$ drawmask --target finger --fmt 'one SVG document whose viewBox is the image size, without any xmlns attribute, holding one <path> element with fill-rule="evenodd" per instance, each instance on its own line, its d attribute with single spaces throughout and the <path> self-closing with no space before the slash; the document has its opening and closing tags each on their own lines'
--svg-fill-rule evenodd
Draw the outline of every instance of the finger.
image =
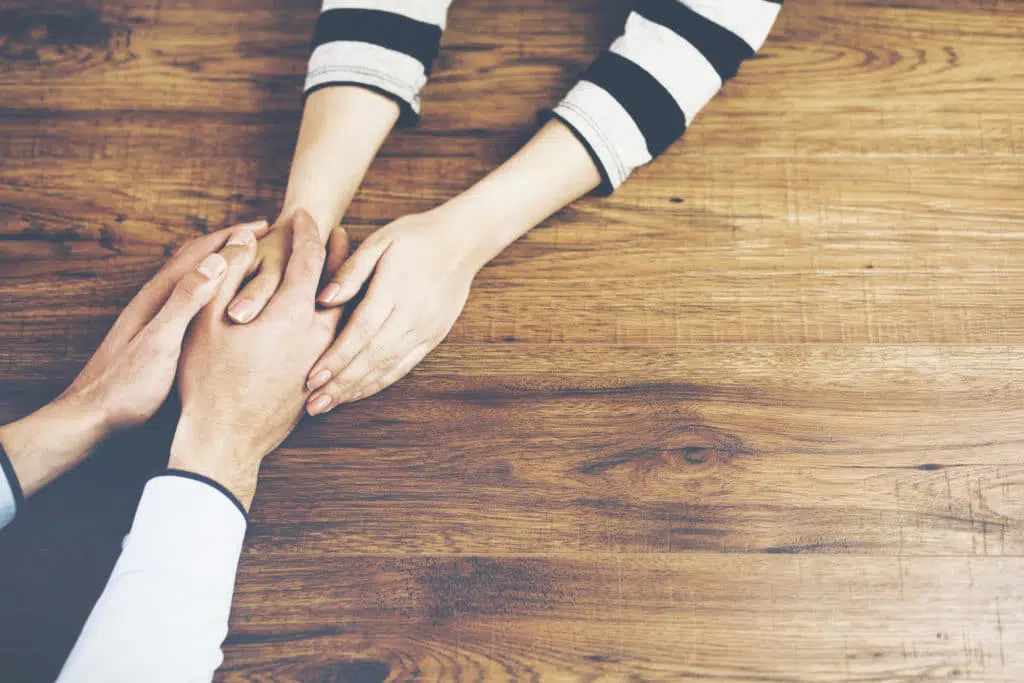
<svg viewBox="0 0 1024 683">
<path fill-rule="evenodd" d="M 336 306 L 351 300 L 360 290 L 372 274 L 377 264 L 386 252 L 391 243 L 389 239 L 371 237 L 362 243 L 352 256 L 348 258 L 333 277 L 331 282 L 321 291 L 318 301 L 322 306 Z"/>
<path fill-rule="evenodd" d="M 222 316 L 238 289 L 242 284 L 252 265 L 257 259 L 257 243 L 254 233 L 247 231 L 240 231 L 232 236 L 220 252 L 227 262 L 227 268 L 222 285 L 214 298 L 210 313 L 218 317 Z"/>
<path fill-rule="evenodd" d="M 226 228 L 186 243 L 177 254 L 168 261 L 153 278 L 148 281 L 128 305 L 116 323 L 110 334 L 131 338 L 158 313 L 180 281 L 205 258 L 221 249 L 230 237 L 238 232 L 246 230 L 258 236 L 267 233 L 269 226 L 265 220 Z"/>
<path fill-rule="evenodd" d="M 321 279 L 322 282 L 332 279 L 345 262 L 349 255 L 350 251 L 350 241 L 347 231 L 338 225 L 332 232 L 328 239 L 326 260 Z"/>
<path fill-rule="evenodd" d="M 315 222 L 311 215 L 306 210 L 298 210 L 292 223 L 292 248 L 281 287 L 274 299 L 279 301 L 290 308 L 308 300 L 311 307 L 315 304 L 316 291 L 324 265 L 326 253 Z"/>
<path fill-rule="evenodd" d="M 185 243 L 176 255 L 169 260 L 154 279 L 168 280 L 167 293 L 169 294 L 174 285 L 191 269 L 207 256 L 222 249 L 231 237 L 241 232 L 248 232 L 252 234 L 258 239 L 269 231 L 269 224 L 264 220 L 238 225 L 223 229 Z"/>
<path fill-rule="evenodd" d="M 388 373 L 373 380 L 365 380 L 357 387 L 344 388 L 338 383 L 333 382 L 321 391 L 310 397 L 307 403 L 307 411 L 309 415 L 314 416 L 328 412 L 341 405 L 368 398 L 389 387 L 404 377 L 415 368 L 432 349 L 433 345 L 425 342 L 413 348 L 401 361 L 394 365 Z"/>
<path fill-rule="evenodd" d="M 379 292 L 374 292 L 371 284 L 371 291 L 355 310 L 333 345 L 322 355 L 309 374 L 307 388 L 315 391 L 341 372 L 369 345 L 371 340 L 386 323 L 393 310 L 389 300 L 381 297 Z"/>
<path fill-rule="evenodd" d="M 256 318 L 261 313 L 277 291 L 281 283 L 283 272 L 283 266 L 279 260 L 266 258 L 259 267 L 257 275 L 242 288 L 228 308 L 227 312 L 232 321 L 242 324 L 250 322 Z"/>
<path fill-rule="evenodd" d="M 366 383 L 368 379 L 383 377 L 408 353 L 409 348 L 404 348 L 401 343 L 408 335 L 407 328 L 396 321 L 392 315 L 356 357 L 340 371 L 331 374 L 331 390 L 323 389 L 325 375 L 313 375 L 312 380 L 306 385 L 310 390 L 317 391 L 308 401 L 309 405 L 322 404 L 321 395 L 329 393 L 332 404 L 346 402 L 357 387 Z"/>
<path fill-rule="evenodd" d="M 179 345 L 191 321 L 214 297 L 228 270 L 228 263 L 223 255 L 216 253 L 208 256 L 195 268 L 184 276 L 176 285 L 165 303 L 147 327 L 155 334 L 169 341 L 176 341 Z"/>
</svg>

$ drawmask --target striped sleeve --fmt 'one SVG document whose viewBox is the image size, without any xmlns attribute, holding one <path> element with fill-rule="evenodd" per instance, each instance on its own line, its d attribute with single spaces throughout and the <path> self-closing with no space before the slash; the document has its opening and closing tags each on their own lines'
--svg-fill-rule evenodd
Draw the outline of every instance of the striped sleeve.
<svg viewBox="0 0 1024 683">
<path fill-rule="evenodd" d="M 594 61 L 578 83 L 555 109 L 553 114 L 572 129 L 588 149 L 603 176 L 601 192 L 608 194 L 623 183 L 636 168 L 651 161 L 682 135 L 688 124 L 729 78 L 736 74 L 742 61 L 750 57 L 763 45 L 779 12 L 782 0 L 638 0 L 622 35 Z"/>
<path fill-rule="evenodd" d="M 425 84 L 438 51 L 451 0 L 324 0 L 314 33 L 305 88 L 306 95 L 317 89 L 335 85 L 361 85 L 391 97 L 401 105 L 400 125 L 408 125 L 417 121 L 420 113 L 419 92 Z"/>
</svg>

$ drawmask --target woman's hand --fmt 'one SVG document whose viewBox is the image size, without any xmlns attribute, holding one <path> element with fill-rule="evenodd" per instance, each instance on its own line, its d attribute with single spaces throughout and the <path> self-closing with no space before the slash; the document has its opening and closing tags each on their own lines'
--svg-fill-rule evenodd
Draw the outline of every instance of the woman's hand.
<svg viewBox="0 0 1024 683">
<path fill-rule="evenodd" d="M 365 240 L 321 291 L 318 301 L 325 307 L 340 306 L 352 300 L 369 280 L 367 292 L 333 345 L 322 356 L 309 375 L 308 388 L 313 392 L 306 408 L 311 415 L 324 413 L 341 404 L 372 396 L 402 378 L 445 338 L 464 308 L 473 279 L 486 260 L 474 252 L 465 234 L 466 226 L 442 206 L 429 212 L 403 217 L 382 228 Z"/>
</svg>

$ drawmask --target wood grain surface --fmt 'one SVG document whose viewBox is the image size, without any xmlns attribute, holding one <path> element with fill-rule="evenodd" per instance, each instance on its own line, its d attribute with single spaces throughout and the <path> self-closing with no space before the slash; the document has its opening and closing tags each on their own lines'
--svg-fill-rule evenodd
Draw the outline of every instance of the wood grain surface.
<svg viewBox="0 0 1024 683">
<path fill-rule="evenodd" d="M 683 141 L 609 198 L 587 198 L 545 223 L 485 268 L 451 337 L 404 381 L 375 398 L 304 424 L 265 465 L 242 561 L 221 681 L 545 680 L 888 681 L 1024 681 L 1024 49 L 1024 4 L 1018 0 L 809 0 L 787 4 L 767 45 L 701 114 Z M 179 243 L 228 223 L 273 214 L 283 194 L 297 124 L 308 43 L 319 2 L 274 0 L 8 0 L 0 3 L 0 421 L 12 420 L 52 398 L 80 370 L 123 304 Z M 391 136 L 346 219 L 357 239 L 400 215 L 428 208 L 471 184 L 515 149 L 621 26 L 629 0 L 457 0 L 418 126 Z M 112 441 L 94 459 L 36 498 L 0 541 L 0 682 L 52 681 L 106 579 L 146 478 L 160 469 L 176 416 L 171 405 L 147 427 Z"/>
</svg>

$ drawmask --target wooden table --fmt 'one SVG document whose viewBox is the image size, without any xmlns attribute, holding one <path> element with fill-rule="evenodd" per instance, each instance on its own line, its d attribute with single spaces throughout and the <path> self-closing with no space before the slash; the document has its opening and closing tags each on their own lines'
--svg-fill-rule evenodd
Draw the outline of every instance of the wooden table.
<svg viewBox="0 0 1024 683">
<path fill-rule="evenodd" d="M 265 467 L 240 570 L 222 680 L 299 681 L 461 680 L 1020 681 L 1024 679 L 1024 7 L 1020 0 L 804 0 L 787 4 L 767 46 L 701 115 L 684 140 L 610 198 L 582 200 L 510 248 L 481 273 L 464 314 L 448 340 L 404 382 L 372 399 L 303 425 Z M 5 0 L 0 15 L 0 421 L 14 419 L 50 399 L 74 376 L 133 292 L 182 240 L 232 222 L 274 214 L 283 192 L 297 122 L 305 57 L 318 3 L 277 0 Z M 631 3 L 621 0 L 458 0 L 426 101 L 422 126 L 392 136 L 347 218 L 357 239 L 400 215 L 426 209 L 466 187 L 514 150 L 596 53 L 616 35 Z M 143 483 L 165 456 L 174 417 L 171 407 L 153 425 L 111 442 L 94 460 L 38 497 L 0 542 L 0 681 L 52 681 L 111 568 Z"/>
</svg>

